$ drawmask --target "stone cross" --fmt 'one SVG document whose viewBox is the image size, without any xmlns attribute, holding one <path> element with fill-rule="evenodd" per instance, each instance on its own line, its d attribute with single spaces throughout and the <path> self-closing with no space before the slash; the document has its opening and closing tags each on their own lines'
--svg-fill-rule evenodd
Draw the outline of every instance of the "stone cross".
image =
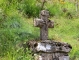
<svg viewBox="0 0 79 60">
<path fill-rule="evenodd" d="M 53 28 L 54 26 L 54 22 L 53 21 L 48 19 L 49 17 L 49 11 L 43 10 L 40 12 L 40 19 L 36 18 L 35 20 L 34 18 L 34 26 L 39 27 L 40 27 L 40 39 L 43 40 L 47 40 L 48 38 L 48 28 Z"/>
</svg>

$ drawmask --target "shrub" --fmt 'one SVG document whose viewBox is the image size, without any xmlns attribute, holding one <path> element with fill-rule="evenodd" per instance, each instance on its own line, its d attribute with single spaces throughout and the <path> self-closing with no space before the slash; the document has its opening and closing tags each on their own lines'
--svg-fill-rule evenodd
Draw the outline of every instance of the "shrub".
<svg viewBox="0 0 79 60">
<path fill-rule="evenodd" d="M 37 5 L 36 0 L 24 0 L 19 4 L 19 8 L 17 8 L 29 17 L 33 16 L 34 17 L 39 15 L 40 7 L 36 5 L 36 3 Z"/>
<path fill-rule="evenodd" d="M 0 25 L 1 26 L 0 29 L 0 55 L 4 55 L 3 56 L 7 54 L 7 51 L 10 51 L 12 48 L 13 47 L 15 46 L 16 47 L 17 42 L 24 42 L 22 41 L 26 40 L 36 37 L 34 36 L 30 33 L 29 34 L 29 30 L 27 31 L 26 32 L 24 27 L 23 29 L 24 24 L 23 26 L 24 23 L 22 23 L 23 20 L 18 16 L 14 15 L 16 16 L 7 16 L 6 19 L 2 24 L 3 25 Z M 3 21 L 3 20 L 2 19 L 2 21 Z"/>
</svg>

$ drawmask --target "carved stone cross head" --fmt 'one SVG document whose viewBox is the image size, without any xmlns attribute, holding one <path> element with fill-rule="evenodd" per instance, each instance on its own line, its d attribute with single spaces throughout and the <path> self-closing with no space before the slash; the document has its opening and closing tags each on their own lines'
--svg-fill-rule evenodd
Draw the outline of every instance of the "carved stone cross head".
<svg viewBox="0 0 79 60">
<path fill-rule="evenodd" d="M 53 28 L 54 26 L 54 22 L 53 21 L 48 19 L 49 17 L 49 11 L 43 10 L 40 12 L 40 18 L 38 19 L 39 18 L 34 19 L 34 26 L 39 27 L 40 27 L 40 39 L 43 40 L 47 40 L 48 38 L 48 28 Z"/>
<path fill-rule="evenodd" d="M 42 10 L 40 14 L 40 17 L 43 16 L 48 18 L 49 16 L 49 11 L 43 10 Z"/>
</svg>

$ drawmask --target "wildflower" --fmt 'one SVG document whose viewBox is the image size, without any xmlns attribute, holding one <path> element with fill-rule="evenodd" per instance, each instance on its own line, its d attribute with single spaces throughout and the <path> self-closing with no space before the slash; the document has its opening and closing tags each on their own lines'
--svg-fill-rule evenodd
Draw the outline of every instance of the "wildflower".
<svg viewBox="0 0 79 60">
<path fill-rule="evenodd" d="M 65 4 L 65 0 L 60 0 L 61 5 L 62 4 Z"/>
</svg>

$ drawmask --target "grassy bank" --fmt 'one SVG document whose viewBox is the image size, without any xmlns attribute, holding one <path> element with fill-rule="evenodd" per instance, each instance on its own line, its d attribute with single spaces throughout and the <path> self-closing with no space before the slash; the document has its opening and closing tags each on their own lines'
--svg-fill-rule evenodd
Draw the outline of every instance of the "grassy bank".
<svg viewBox="0 0 79 60">
<path fill-rule="evenodd" d="M 33 26 L 33 20 L 36 16 L 37 18 L 41 9 L 41 4 L 43 3 L 39 0 L 38 1 L 36 0 L 0 0 L 0 60 L 32 60 L 33 58 L 31 53 L 33 53 L 27 49 L 29 48 L 26 48 L 27 51 L 24 54 L 24 47 L 23 49 L 22 44 L 26 42 L 27 41 L 39 38 L 39 30 L 40 32 L 39 28 Z M 75 2 L 70 0 L 71 1 L 63 1 L 55 0 L 51 0 L 46 2 L 43 9 L 45 9 L 49 11 L 50 13 L 50 18 L 48 19 L 53 20 L 54 20 L 54 24 L 55 26 L 56 27 L 49 29 L 49 39 L 50 39 L 62 42 L 66 42 L 72 45 L 72 49 L 70 53 L 69 53 L 71 60 L 79 60 L 79 49 L 78 45 L 79 47 L 78 41 L 79 43 L 79 31 L 78 33 L 79 27 L 79 13 L 77 10 L 76 12 L 76 7 Z"/>
</svg>

